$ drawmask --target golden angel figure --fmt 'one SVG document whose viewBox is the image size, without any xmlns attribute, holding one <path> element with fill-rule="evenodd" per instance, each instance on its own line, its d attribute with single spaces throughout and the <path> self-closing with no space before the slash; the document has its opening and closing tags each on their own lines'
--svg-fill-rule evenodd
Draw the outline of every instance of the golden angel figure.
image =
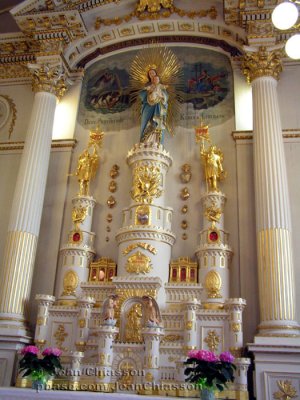
<svg viewBox="0 0 300 400">
<path fill-rule="evenodd" d="M 99 156 L 94 149 L 93 153 L 91 155 L 87 149 L 79 156 L 77 168 L 75 174 L 78 178 L 79 186 L 79 195 L 84 196 L 89 194 L 89 184 L 91 180 L 95 177 L 99 162 Z"/>
<path fill-rule="evenodd" d="M 90 139 L 87 147 L 80 155 L 78 159 L 77 168 L 73 175 L 76 175 L 79 183 L 79 196 L 89 196 L 89 186 L 90 182 L 95 176 L 98 168 L 99 162 L 99 157 L 98 148 L 100 148 L 102 144 L 102 140 L 104 135 L 101 131 L 99 133 L 98 128 L 94 131 L 90 131 Z"/>
<path fill-rule="evenodd" d="M 130 82 L 132 93 L 132 101 L 136 101 L 137 106 L 140 110 L 141 123 L 140 138 L 140 142 L 151 143 L 163 143 L 165 132 L 172 133 L 172 126 L 175 117 L 178 113 L 179 104 L 175 90 L 175 84 L 180 75 L 180 68 L 179 63 L 175 55 L 170 49 L 156 46 L 142 50 L 134 59 L 131 66 L 131 73 Z"/>
<path fill-rule="evenodd" d="M 201 149 L 201 155 L 202 159 L 205 169 L 205 176 L 209 189 L 213 191 L 219 191 L 217 183 L 219 181 L 225 177 L 225 173 L 222 166 L 223 158 L 223 153 L 213 145 L 206 151 L 203 146 Z"/>
</svg>

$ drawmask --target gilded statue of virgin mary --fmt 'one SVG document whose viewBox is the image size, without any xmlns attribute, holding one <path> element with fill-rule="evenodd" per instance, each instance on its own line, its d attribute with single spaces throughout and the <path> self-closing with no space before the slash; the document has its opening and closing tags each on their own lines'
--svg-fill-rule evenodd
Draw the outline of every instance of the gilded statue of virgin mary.
<svg viewBox="0 0 300 400">
<path fill-rule="evenodd" d="M 140 142 L 151 143 L 159 143 L 163 144 L 165 132 L 173 134 L 173 129 L 175 117 L 178 113 L 179 105 L 178 97 L 175 90 L 175 85 L 178 81 L 180 74 L 180 66 L 177 57 L 169 48 L 157 46 L 141 50 L 134 59 L 131 66 L 130 83 L 132 95 L 132 99 L 139 111 L 141 121 L 140 138 Z"/>
</svg>

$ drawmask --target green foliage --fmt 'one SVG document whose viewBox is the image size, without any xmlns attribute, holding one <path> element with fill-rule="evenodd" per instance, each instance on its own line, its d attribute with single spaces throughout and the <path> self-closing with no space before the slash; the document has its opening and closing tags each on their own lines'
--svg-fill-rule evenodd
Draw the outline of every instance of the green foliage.
<svg viewBox="0 0 300 400">
<path fill-rule="evenodd" d="M 234 382 L 234 373 L 236 366 L 229 362 L 219 361 L 206 361 L 197 359 L 192 357 L 193 358 L 188 358 L 184 364 L 188 366 L 187 367 L 184 372 L 187 376 L 186 381 L 196 384 L 201 390 L 204 388 L 215 388 L 222 392 L 227 385 L 227 382 Z"/>
</svg>

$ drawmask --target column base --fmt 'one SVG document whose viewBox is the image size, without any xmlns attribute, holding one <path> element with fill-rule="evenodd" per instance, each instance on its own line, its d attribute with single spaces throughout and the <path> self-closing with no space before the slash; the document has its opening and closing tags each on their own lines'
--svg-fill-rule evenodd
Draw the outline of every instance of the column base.
<svg viewBox="0 0 300 400">
<path fill-rule="evenodd" d="M 298 394 L 300 378 L 300 337 L 269 337 L 256 336 L 254 342 L 248 345 L 249 350 L 253 352 L 255 357 L 255 363 L 256 399 L 274 400 L 274 393 L 278 393 L 276 398 L 281 398 L 285 394 L 292 394 L 295 389 Z"/>
<path fill-rule="evenodd" d="M 24 346 L 29 344 L 32 342 L 32 338 L 29 332 L 27 327 L 24 326 L 4 325 L 4 321 L 1 321 L 0 328 L 0 386 L 10 386 L 15 383 L 16 376 L 16 372 L 18 368 L 18 363 L 17 352 L 23 348 Z"/>
<path fill-rule="evenodd" d="M 258 327 L 258 333 L 255 337 L 299 337 L 300 339 L 300 326 L 297 322 L 293 321 L 284 321 L 284 324 L 278 323 L 277 321 L 271 322 L 267 321 L 269 322 L 262 322 Z"/>
</svg>

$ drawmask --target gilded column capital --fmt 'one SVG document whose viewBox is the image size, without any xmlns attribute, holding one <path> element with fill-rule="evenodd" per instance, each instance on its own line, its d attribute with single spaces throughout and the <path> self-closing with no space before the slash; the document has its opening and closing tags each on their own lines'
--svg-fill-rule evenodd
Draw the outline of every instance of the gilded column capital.
<svg viewBox="0 0 300 400">
<path fill-rule="evenodd" d="M 58 99 L 61 99 L 65 93 L 67 89 L 67 77 L 64 69 L 62 65 L 40 64 L 29 64 L 28 67 L 32 74 L 32 88 L 34 92 L 46 92 L 54 94 Z"/>
<path fill-rule="evenodd" d="M 282 70 L 282 58 L 281 60 L 282 52 L 280 49 L 269 50 L 264 46 L 260 46 L 257 51 L 249 51 L 245 53 L 243 61 L 241 66 L 243 73 L 246 77 L 248 83 L 251 83 L 254 79 L 259 77 L 270 76 L 279 81 L 279 76 Z"/>
</svg>

